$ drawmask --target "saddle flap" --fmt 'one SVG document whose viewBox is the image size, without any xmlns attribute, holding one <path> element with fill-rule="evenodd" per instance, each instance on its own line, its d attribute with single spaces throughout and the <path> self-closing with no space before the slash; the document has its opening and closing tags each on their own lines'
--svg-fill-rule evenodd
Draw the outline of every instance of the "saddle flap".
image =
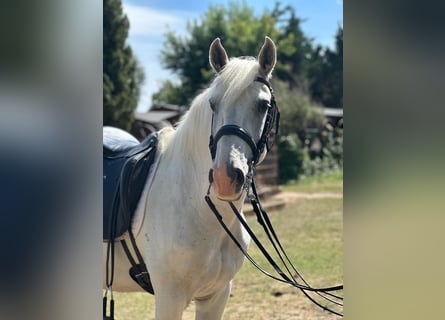
<svg viewBox="0 0 445 320">
<path fill-rule="evenodd" d="M 133 213 L 136 209 L 139 199 L 141 195 L 152 163 L 155 157 L 155 152 L 152 152 L 154 145 L 144 152 L 137 154 L 130 158 L 129 157 L 122 170 L 121 177 L 121 185 L 124 187 L 120 189 L 121 194 L 123 209 Z"/>
<path fill-rule="evenodd" d="M 104 127 L 103 181 L 103 240 L 115 239 L 121 236 L 131 227 L 132 219 L 145 185 L 151 166 L 155 159 L 158 139 L 155 133 L 146 138 L 142 143 L 135 145 L 131 144 L 130 134 L 122 134 L 120 129 L 113 130 L 109 129 L 105 140 L 106 132 Z M 123 148 L 119 147 L 118 138 L 114 139 L 116 131 L 119 137 L 124 137 Z"/>
</svg>

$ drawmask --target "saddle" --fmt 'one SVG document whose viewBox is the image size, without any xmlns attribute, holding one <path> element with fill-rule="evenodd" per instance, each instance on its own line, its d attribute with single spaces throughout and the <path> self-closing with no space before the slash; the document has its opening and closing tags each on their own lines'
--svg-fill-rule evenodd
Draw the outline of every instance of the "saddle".
<svg viewBox="0 0 445 320">
<path fill-rule="evenodd" d="M 111 127 L 103 127 L 103 240 L 113 240 L 121 236 L 131 228 L 132 219 L 146 182 L 148 174 L 155 158 L 158 140 L 158 133 L 153 133 L 140 143 L 134 136 L 120 129 Z"/>
<path fill-rule="evenodd" d="M 158 138 L 157 133 L 153 133 L 140 143 L 134 136 L 120 129 L 111 127 L 103 127 L 103 240 L 107 242 L 106 279 L 107 289 L 103 298 L 103 320 L 114 320 L 114 302 L 112 294 L 112 286 L 114 274 L 114 261 L 115 241 L 127 231 L 133 250 L 136 255 L 137 261 L 133 258 L 125 239 L 119 240 L 132 266 L 129 271 L 131 278 L 149 293 L 155 294 L 146 265 L 136 243 L 132 230 L 132 220 L 147 181 L 150 169 L 156 157 Z M 107 304 L 107 295 L 108 289 L 111 293 L 110 308 L 110 315 L 106 316 Z"/>
</svg>

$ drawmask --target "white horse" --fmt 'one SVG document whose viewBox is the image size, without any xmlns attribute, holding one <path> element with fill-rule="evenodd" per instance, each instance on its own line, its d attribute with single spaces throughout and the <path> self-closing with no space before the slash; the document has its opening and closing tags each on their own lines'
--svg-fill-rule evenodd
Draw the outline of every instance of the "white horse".
<svg viewBox="0 0 445 320">
<path fill-rule="evenodd" d="M 172 320 L 181 319 L 184 310 L 193 299 L 196 304 L 196 320 L 221 319 L 230 293 L 232 280 L 242 265 L 244 257 L 220 225 L 204 200 L 209 187 L 209 168 L 212 182 L 210 193 L 211 198 L 229 228 L 246 250 L 250 239 L 231 210 L 227 201 L 232 201 L 241 212 L 246 193 L 243 187 L 254 153 L 248 142 L 237 135 L 223 135 L 216 143 L 216 151 L 213 160 L 209 148 L 209 136 L 223 126 L 233 124 L 243 128 L 255 142 L 259 141 L 265 124 L 266 114 L 265 108 L 273 97 L 267 85 L 254 79 L 258 77 L 268 80 L 276 62 L 276 46 L 267 36 L 256 60 L 252 58 L 229 58 L 219 39 L 215 39 L 210 46 L 209 55 L 210 64 L 217 75 L 210 87 L 195 98 L 190 109 L 176 129 L 165 129 L 160 132 L 158 149 L 160 160 L 146 199 L 145 215 L 140 232 L 135 236 L 139 247 L 143 253 L 155 293 L 156 320 Z M 113 291 L 143 291 L 130 277 L 127 272 L 131 266 L 121 246 L 116 244 L 115 273 Z M 256 162 L 261 162 L 267 151 L 262 149 Z"/>
</svg>

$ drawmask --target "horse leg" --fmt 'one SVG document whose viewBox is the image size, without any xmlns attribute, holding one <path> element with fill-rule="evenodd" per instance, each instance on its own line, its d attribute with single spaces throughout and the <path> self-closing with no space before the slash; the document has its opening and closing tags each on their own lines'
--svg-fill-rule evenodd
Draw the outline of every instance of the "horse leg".
<svg viewBox="0 0 445 320">
<path fill-rule="evenodd" d="M 231 291 L 231 286 L 232 282 L 229 282 L 228 285 L 221 290 L 210 296 L 203 299 L 195 299 L 196 311 L 196 315 L 195 320 L 217 320 L 221 319 L 227 302 Z"/>
<path fill-rule="evenodd" d="M 185 296 L 180 290 L 174 288 L 168 289 L 164 287 L 160 288 L 156 288 L 155 301 L 155 320 L 178 320 L 182 319 L 182 315 L 189 302 Z"/>
</svg>

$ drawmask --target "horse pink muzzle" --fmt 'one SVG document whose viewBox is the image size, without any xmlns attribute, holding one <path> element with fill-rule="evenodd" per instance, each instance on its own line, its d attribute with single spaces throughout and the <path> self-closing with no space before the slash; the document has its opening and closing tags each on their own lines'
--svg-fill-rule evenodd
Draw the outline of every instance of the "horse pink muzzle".
<svg viewBox="0 0 445 320">
<path fill-rule="evenodd" d="M 245 179 L 245 175 L 241 169 L 233 167 L 228 167 L 223 165 L 212 170 L 213 178 L 213 187 L 216 194 L 221 200 L 230 201 L 234 201 L 240 198 Z"/>
</svg>

